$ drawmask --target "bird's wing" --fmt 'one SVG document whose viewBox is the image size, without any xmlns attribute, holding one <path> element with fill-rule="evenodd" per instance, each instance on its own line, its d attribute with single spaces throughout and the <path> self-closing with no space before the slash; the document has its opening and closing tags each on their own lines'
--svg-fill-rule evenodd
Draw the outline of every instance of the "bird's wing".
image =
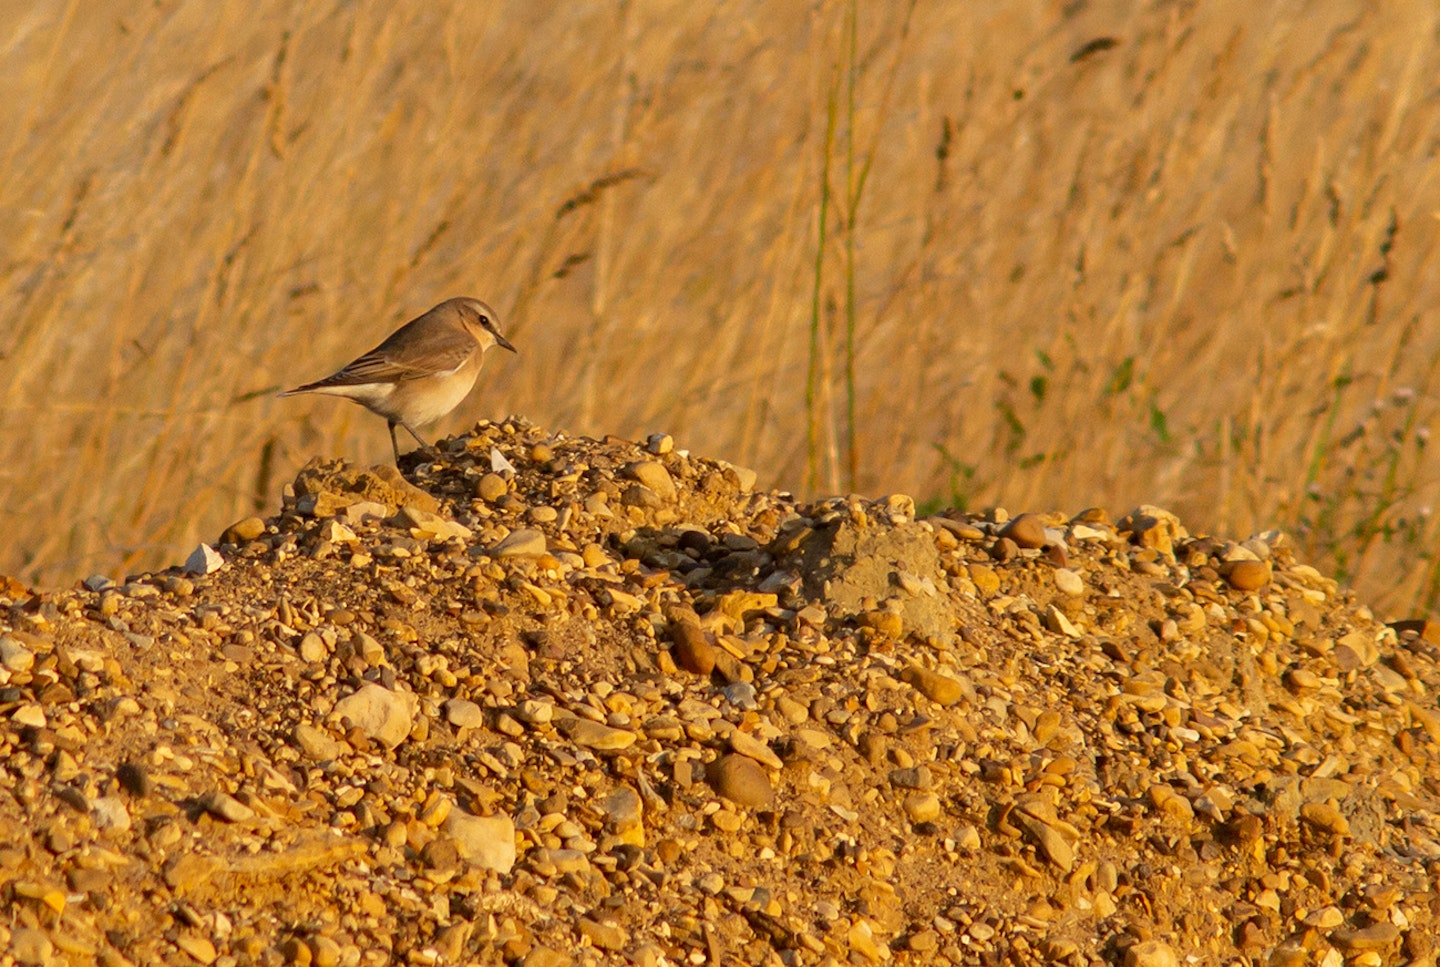
<svg viewBox="0 0 1440 967">
<path fill-rule="evenodd" d="M 412 322 L 398 330 L 378 346 L 354 360 L 332 375 L 307 386 L 311 388 L 400 381 L 448 374 L 461 366 L 478 348 L 477 341 L 462 329 L 429 327 L 420 329 Z"/>
</svg>

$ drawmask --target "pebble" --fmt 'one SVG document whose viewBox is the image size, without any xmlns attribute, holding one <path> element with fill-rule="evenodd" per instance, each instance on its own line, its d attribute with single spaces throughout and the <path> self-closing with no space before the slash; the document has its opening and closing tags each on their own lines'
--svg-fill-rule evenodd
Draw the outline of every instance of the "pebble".
<svg viewBox="0 0 1440 967">
<path fill-rule="evenodd" d="M 184 932 L 179 934 L 175 941 L 176 945 L 193 959 L 204 965 L 213 964 L 218 957 L 218 953 L 212 941 L 206 937 L 191 933 Z"/>
<path fill-rule="evenodd" d="M 901 680 L 911 685 L 932 701 L 942 706 L 951 705 L 963 698 L 966 690 L 960 681 L 950 676 L 913 664 L 906 667 L 900 674 Z"/>
<path fill-rule="evenodd" d="M 187 557 L 184 567 L 185 572 L 192 575 L 207 575 L 213 573 L 223 567 L 225 562 L 222 556 L 209 544 L 202 543 Z"/>
<path fill-rule="evenodd" d="M 614 728 L 586 719 L 570 718 L 559 721 L 557 728 L 576 745 L 599 751 L 619 751 L 630 747 L 637 739 L 636 733 L 627 730 Z"/>
<path fill-rule="evenodd" d="M 770 748 L 767 744 L 757 739 L 753 736 L 737 729 L 730 732 L 728 742 L 732 751 L 756 761 L 777 771 L 783 768 L 783 762 Z"/>
<path fill-rule="evenodd" d="M 17 963 L 31 967 L 46 967 L 51 964 L 54 953 L 54 946 L 47 933 L 41 929 L 28 927 L 15 927 L 10 936 L 10 953 Z"/>
<path fill-rule="evenodd" d="M 709 677 L 715 666 L 716 656 L 715 649 L 697 623 L 683 621 L 672 624 L 670 631 L 672 641 L 675 647 L 676 664 L 681 668 L 694 674 Z"/>
<path fill-rule="evenodd" d="M 375 684 L 367 684 L 335 704 L 334 714 L 342 720 L 347 720 L 370 738 L 390 748 L 397 746 L 409 736 L 413 725 L 414 709 L 413 699 Z"/>
<path fill-rule="evenodd" d="M 131 828 L 131 818 L 128 808 L 123 800 L 115 796 L 101 796 L 90 800 L 89 804 L 92 822 L 97 830 L 111 830 L 122 832 Z"/>
<path fill-rule="evenodd" d="M 506 816 L 476 816 L 458 809 L 451 809 L 445 819 L 443 827 L 446 835 L 453 839 L 458 855 L 464 860 L 482 869 L 489 870 L 505 875 L 511 871 L 517 859 L 514 822 Z"/>
<path fill-rule="evenodd" d="M 305 723 L 299 723 L 292 732 L 292 743 L 311 759 L 320 761 L 338 758 L 342 754 L 343 746 L 326 731 Z"/>
<path fill-rule="evenodd" d="M 729 754 L 718 759 L 708 768 L 708 781 L 718 794 L 741 806 L 760 807 L 769 805 L 774 799 L 774 791 L 769 778 L 762 767 L 753 758 L 739 754 Z"/>
<path fill-rule="evenodd" d="M 1350 834 L 1350 826 L 1348 821 L 1340 811 L 1335 806 L 1325 802 L 1316 802 L 1303 804 L 1300 810 L 1301 818 L 1311 825 L 1320 829 L 1338 836 L 1345 836 Z"/>
<path fill-rule="evenodd" d="M 673 480 L 665 466 L 661 462 L 645 460 L 629 463 L 622 469 L 625 475 L 637 481 L 652 491 L 663 501 L 670 502 L 674 501 L 677 495 L 677 490 Z"/>
<path fill-rule="evenodd" d="M 215 792 L 205 799 L 204 806 L 210 814 L 227 822 L 236 823 L 248 823 L 254 821 L 256 817 L 255 811 L 226 792 Z"/>
<path fill-rule="evenodd" d="M 498 559 L 505 559 L 527 557 L 538 557 L 547 553 L 547 543 L 543 532 L 534 529 L 522 528 L 512 531 L 489 549 L 490 555 Z"/>
<path fill-rule="evenodd" d="M 614 951 L 622 950 L 629 942 L 629 933 L 612 922 L 600 922 L 587 918 L 582 918 L 577 925 L 580 936 L 589 941 L 592 946 L 605 950 Z"/>
<path fill-rule="evenodd" d="M 480 498 L 488 503 L 493 504 L 509 492 L 509 487 L 504 477 L 494 471 L 482 475 L 477 485 L 477 493 Z"/>
<path fill-rule="evenodd" d="M 1174 949 L 1164 942 L 1157 940 L 1145 940 L 1132 945 L 1126 949 L 1124 960 L 1126 967 L 1179 967 L 1179 959 Z"/>
<path fill-rule="evenodd" d="M 1083 595 L 1085 591 L 1085 585 L 1083 579 L 1073 570 L 1064 567 L 1055 569 L 1054 578 L 1057 589 L 1068 595 L 1078 597 Z"/>
<path fill-rule="evenodd" d="M 1347 955 L 1352 955 L 1366 951 L 1375 951 L 1388 948 L 1400 939 L 1400 930 L 1394 923 L 1380 922 L 1363 927 L 1338 929 L 1330 933 L 1328 939 L 1337 948 Z"/>
<path fill-rule="evenodd" d="M 1221 569 L 1221 574 L 1230 586 L 1238 590 L 1245 591 L 1260 590 L 1271 583 L 1271 570 L 1269 565 L 1259 560 L 1237 560 Z"/>
<path fill-rule="evenodd" d="M 34 703 L 20 705 L 12 712 L 10 717 L 12 722 L 19 726 L 26 726 L 38 729 L 45 728 L 49 721 L 43 706 Z"/>
<path fill-rule="evenodd" d="M 448 699 L 443 706 L 447 722 L 457 728 L 467 728 L 471 729 L 481 727 L 485 721 L 485 714 L 482 708 L 476 703 L 467 699 Z"/>
<path fill-rule="evenodd" d="M 0 641 L 0 666 L 13 673 L 23 673 L 28 672 L 33 668 L 35 661 L 35 656 L 33 652 L 17 639 L 10 637 L 2 637 Z"/>
<path fill-rule="evenodd" d="M 904 808 L 909 819 L 915 824 L 933 822 L 939 819 L 942 814 L 942 807 L 939 797 L 933 793 L 923 792 L 907 796 L 904 802 Z"/>
<path fill-rule="evenodd" d="M 224 530 L 220 538 L 220 543 L 241 544 L 258 539 L 266 533 L 267 527 L 266 522 L 258 516 L 249 516 L 234 523 Z"/>
<path fill-rule="evenodd" d="M 1047 541 L 1046 529 L 1043 520 L 1037 515 L 1025 513 L 1019 515 L 1004 525 L 998 532 L 998 537 L 1010 539 L 1021 549 L 1038 549 L 1044 547 Z"/>
</svg>

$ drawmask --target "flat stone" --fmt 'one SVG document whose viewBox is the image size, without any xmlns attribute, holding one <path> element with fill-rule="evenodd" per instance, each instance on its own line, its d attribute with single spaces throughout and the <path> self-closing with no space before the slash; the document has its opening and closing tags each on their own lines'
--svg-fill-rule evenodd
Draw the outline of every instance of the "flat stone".
<svg viewBox="0 0 1440 967">
<path fill-rule="evenodd" d="M 965 688 L 961 682 L 952 677 L 913 663 L 900 672 L 900 679 L 911 685 L 932 701 L 942 705 L 950 705 L 960 700 L 965 694 Z"/>
<path fill-rule="evenodd" d="M 939 819 L 942 813 L 942 805 L 940 799 L 934 793 L 926 792 L 919 792 L 906 797 L 903 807 L 912 823 L 920 823 L 933 822 Z"/>
<path fill-rule="evenodd" d="M 1395 924 L 1388 922 L 1378 922 L 1362 928 L 1339 929 L 1332 932 L 1328 938 L 1333 945 L 1347 955 L 1385 949 L 1400 940 L 1400 930 Z"/>
<path fill-rule="evenodd" d="M 415 709 L 413 696 L 405 695 L 372 683 L 368 684 L 336 703 L 333 713 L 342 719 L 347 719 L 367 736 L 393 749 L 408 737 L 412 728 Z"/>
<path fill-rule="evenodd" d="M 30 671 L 35 662 L 35 655 L 24 643 L 12 637 L 2 637 L 0 641 L 0 666 L 11 672 L 22 673 Z"/>
<path fill-rule="evenodd" d="M 1126 950 L 1124 961 L 1126 967 L 1178 967 L 1179 963 L 1178 956 L 1172 947 L 1160 940 L 1146 940 L 1133 945 Z"/>
<path fill-rule="evenodd" d="M 1300 815 L 1302 819 L 1311 825 L 1336 835 L 1343 836 L 1350 834 L 1349 823 L 1341 812 L 1334 806 L 1326 802 L 1313 802 L 1302 805 L 1300 809 Z"/>
<path fill-rule="evenodd" d="M 457 728 L 477 728 L 483 725 L 485 721 L 485 714 L 483 709 L 476 703 L 467 699 L 448 699 L 443 706 L 447 722 Z"/>
<path fill-rule="evenodd" d="M 514 823 L 508 816 L 498 815 L 486 817 L 474 815 L 453 807 L 446 818 L 443 827 L 446 834 L 454 840 L 459 857 L 478 867 L 505 875 L 513 868 L 517 856 Z"/>
<path fill-rule="evenodd" d="M 96 829 L 122 831 L 131 829 L 131 818 L 124 800 L 116 796 L 104 796 L 89 800 L 91 819 Z"/>
<path fill-rule="evenodd" d="M 618 751 L 628 748 L 635 743 L 638 737 L 636 733 L 626 730 L 613 728 L 587 719 L 569 718 L 557 722 L 557 728 L 576 745 L 599 751 Z"/>
<path fill-rule="evenodd" d="M 783 768 L 783 762 L 771 749 L 768 744 L 743 731 L 736 729 L 729 733 L 728 744 L 733 752 L 743 755 L 777 771 Z"/>
<path fill-rule="evenodd" d="M 1085 590 L 1085 583 L 1078 573 L 1068 568 L 1057 568 L 1054 574 L 1054 579 L 1057 589 L 1068 595 L 1077 597 L 1083 595 Z"/>
<path fill-rule="evenodd" d="M 11 934 L 9 949 L 17 963 L 31 967 L 45 967 L 51 963 L 54 952 L 54 946 L 49 936 L 44 930 L 28 927 L 16 927 Z"/>
<path fill-rule="evenodd" d="M 492 557 L 499 559 L 523 557 L 538 557 L 548 552 L 545 536 L 541 531 L 532 529 L 518 529 L 511 532 L 487 550 Z"/>
<path fill-rule="evenodd" d="M 427 539 L 443 541 L 451 539 L 470 540 L 473 532 L 463 524 L 427 510 L 407 504 L 399 508 L 396 517 L 396 522 L 410 530 L 412 535 L 420 539 Z"/>
<path fill-rule="evenodd" d="M 257 817 L 254 810 L 227 793 L 217 792 L 210 795 L 205 801 L 205 808 L 212 815 L 229 823 L 246 823 L 251 822 Z"/>
<path fill-rule="evenodd" d="M 185 932 L 180 934 L 175 941 L 176 945 L 187 954 L 203 965 L 209 965 L 216 961 L 218 953 L 212 941 L 205 937 L 197 934 Z"/>
<path fill-rule="evenodd" d="M 582 918 L 577 925 L 578 933 L 595 947 L 606 950 L 615 951 L 622 950 L 629 941 L 629 935 L 624 929 L 613 923 L 596 921 L 588 918 Z"/>
<path fill-rule="evenodd" d="M 43 705 L 31 703 L 19 705 L 11 714 L 11 721 L 20 726 L 28 726 L 34 728 L 46 728 L 48 721 Z"/>
<path fill-rule="evenodd" d="M 332 760 L 341 757 L 345 747 L 326 731 L 306 723 L 301 723 L 296 725 L 292 732 L 292 743 L 310 759 L 318 761 Z"/>
<path fill-rule="evenodd" d="M 573 959 L 569 954 L 542 946 L 536 946 L 527 953 L 521 962 L 522 967 L 571 967 Z"/>
<path fill-rule="evenodd" d="M 629 463 L 623 469 L 624 475 L 635 480 L 652 491 L 664 501 L 669 502 L 676 500 L 677 490 L 673 479 L 663 463 L 648 460 Z"/>
</svg>

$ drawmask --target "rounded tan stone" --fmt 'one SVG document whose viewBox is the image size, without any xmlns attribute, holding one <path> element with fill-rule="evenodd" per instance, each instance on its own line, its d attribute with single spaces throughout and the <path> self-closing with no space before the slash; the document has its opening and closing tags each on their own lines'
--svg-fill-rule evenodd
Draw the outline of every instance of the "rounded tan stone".
<svg viewBox="0 0 1440 967">
<path fill-rule="evenodd" d="M 707 771 L 707 779 L 718 794 L 741 806 L 760 807 L 769 805 L 774 800 L 774 791 L 766 771 L 754 760 L 736 752 L 721 757 L 710 765 Z"/>
</svg>

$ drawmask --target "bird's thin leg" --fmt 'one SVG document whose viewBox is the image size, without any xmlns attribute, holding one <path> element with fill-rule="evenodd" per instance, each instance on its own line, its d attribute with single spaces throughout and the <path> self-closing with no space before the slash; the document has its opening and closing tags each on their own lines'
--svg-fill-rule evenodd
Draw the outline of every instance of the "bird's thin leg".
<svg viewBox="0 0 1440 967">
<path fill-rule="evenodd" d="M 402 422 L 401 424 L 412 436 L 419 443 L 422 448 L 428 448 L 430 445 L 420 436 L 416 430 L 407 423 Z"/>
<path fill-rule="evenodd" d="M 398 443 L 395 432 L 396 425 L 396 421 L 387 421 L 389 432 L 392 442 L 392 446 L 397 466 L 399 462 L 399 456 Z"/>
</svg>

